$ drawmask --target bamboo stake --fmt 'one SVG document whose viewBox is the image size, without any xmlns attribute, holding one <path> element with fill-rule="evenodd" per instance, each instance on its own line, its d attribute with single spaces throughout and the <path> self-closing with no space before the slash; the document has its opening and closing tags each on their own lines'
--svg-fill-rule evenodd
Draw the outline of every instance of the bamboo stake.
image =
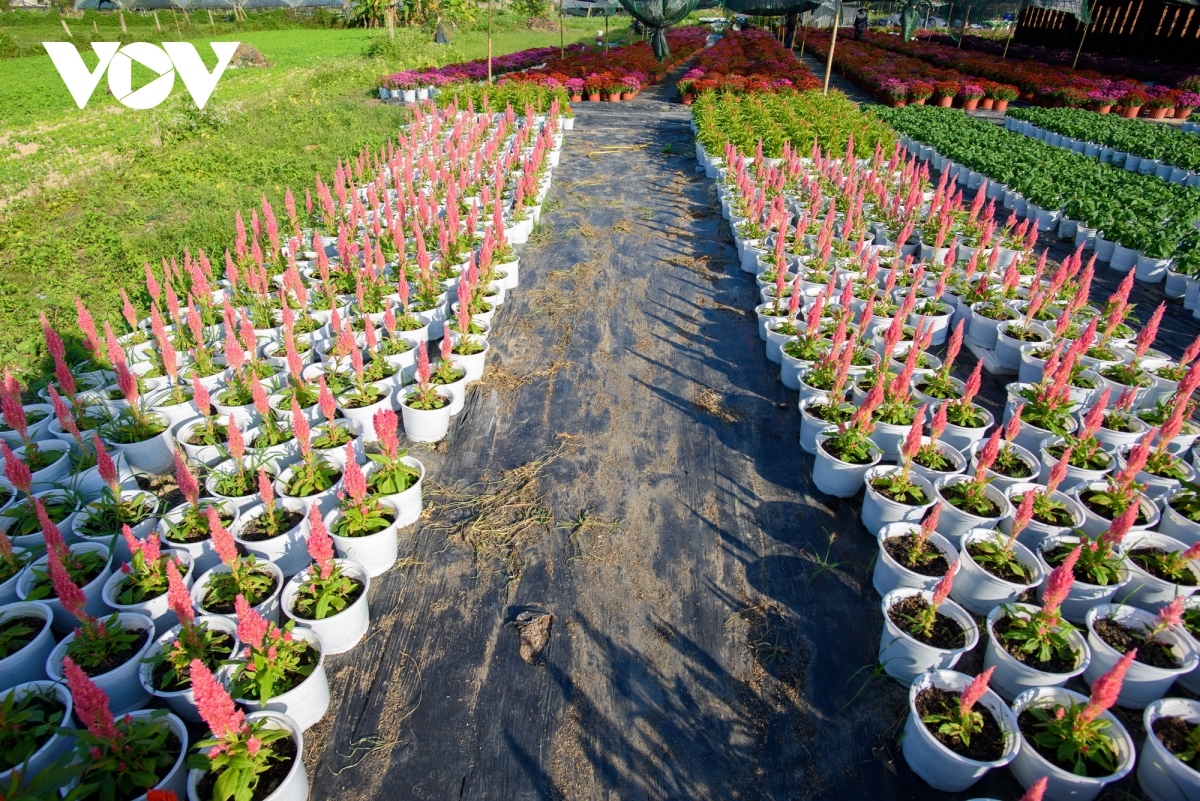
<svg viewBox="0 0 1200 801">
<path fill-rule="evenodd" d="M 212 13 L 211 9 L 208 9 L 208 16 L 211 28 L 215 31 L 215 22 Z"/>
<path fill-rule="evenodd" d="M 162 28 L 157 14 L 157 10 L 152 10 L 152 12 L 156 26 L 157 31 L 161 32 Z"/>
<path fill-rule="evenodd" d="M 491 84 L 493 80 L 492 38 L 492 15 L 493 5 L 492 0 L 488 0 L 487 37 L 487 65 L 488 83 Z"/>
<path fill-rule="evenodd" d="M 1088 31 L 1094 24 L 1094 17 L 1093 15 L 1094 3 L 1089 8 L 1089 17 L 1091 20 L 1088 24 L 1084 26 L 1080 41 L 1076 51 L 1074 59 L 1072 63 L 1072 69 L 1075 69 L 1079 59 Z"/>
<path fill-rule="evenodd" d="M 968 29 L 970 7 L 968 4 L 964 17 L 963 25 L 957 47 L 961 49 L 962 45 L 962 41 L 965 36 Z"/>
<path fill-rule="evenodd" d="M 828 95 L 833 60 L 836 43 L 837 32 L 840 21 L 841 4 L 839 0 L 838 6 L 836 6 L 829 52 L 827 56 L 827 61 L 824 82 L 824 87 L 823 94 Z"/>
<path fill-rule="evenodd" d="M 809 24 L 811 20 L 811 11 L 808 11 L 805 16 L 804 31 L 799 58 L 802 62 L 804 56 L 807 33 L 809 28 Z"/>
<path fill-rule="evenodd" d="M 70 30 L 66 22 L 64 17 L 60 17 L 60 21 L 64 30 L 69 38 L 73 38 L 73 35 Z"/>
<path fill-rule="evenodd" d="M 1006 42 L 1004 50 L 1002 54 L 1002 59 L 1007 57 L 1007 52 L 1016 32 L 1020 22 L 1021 5 L 1019 2 L 1015 16 L 1014 25 Z"/>
</svg>

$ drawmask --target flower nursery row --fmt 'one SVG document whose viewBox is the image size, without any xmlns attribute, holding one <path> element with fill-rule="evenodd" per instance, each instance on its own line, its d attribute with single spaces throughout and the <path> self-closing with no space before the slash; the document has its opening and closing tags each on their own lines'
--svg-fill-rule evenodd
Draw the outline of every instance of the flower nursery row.
<svg viewBox="0 0 1200 801">
<path fill-rule="evenodd" d="M 894 132 L 873 115 L 862 111 L 841 92 L 833 91 L 827 96 L 815 91 L 782 90 L 774 93 L 736 94 L 720 92 L 705 92 L 698 97 L 693 108 L 693 128 L 696 136 L 699 160 L 712 171 L 720 160 L 727 143 L 732 143 L 739 151 L 753 153 L 759 146 L 763 155 L 772 158 L 781 157 L 785 144 L 794 150 L 809 149 L 818 142 L 825 147 L 843 148 L 850 141 L 854 142 L 856 154 L 862 157 L 870 155 L 877 144 L 890 150 L 895 140 Z"/>
<path fill-rule="evenodd" d="M 1193 395 L 1200 382 L 1200 338 L 1176 361 L 1153 349 L 1164 305 L 1137 334 L 1128 326 L 1132 273 L 1100 309 L 1088 303 L 1095 258 L 1085 265 L 1081 250 L 1056 266 L 1032 252 L 1037 230 L 1024 221 L 1004 235 L 981 191 L 968 207 L 946 171 L 931 185 L 928 166 L 898 147 L 889 156 L 879 147 L 870 159 L 828 156 L 815 146 L 807 159 L 788 146 L 777 160 L 726 145 L 718 171 L 718 195 L 735 237 L 742 270 L 755 275 L 760 291 L 759 334 L 786 387 L 800 390 L 800 448 L 814 456 L 812 480 L 821 492 L 847 498 L 863 493 L 862 520 L 879 545 L 872 578 L 884 613 L 878 658 L 885 672 L 909 686 L 909 712 L 901 749 L 911 769 L 938 790 L 961 793 L 991 770 L 1007 767 L 1034 799 L 1091 799 L 1135 770 L 1142 789 L 1157 801 L 1192 799 L 1200 792 L 1200 770 L 1192 744 L 1200 734 L 1200 702 L 1169 696 L 1173 684 L 1200 690 L 1200 553 L 1200 488 L 1195 487 Z M 981 347 L 1014 347 L 1021 379 L 1009 385 L 1003 420 L 978 405 L 981 362 L 965 382 L 951 375 L 965 339 Z M 1146 738 L 1137 744 L 1112 707 L 1143 710 Z M 984 669 L 974 678 L 952 669 L 984 640 Z M 936 242 L 905 249 L 911 232 L 937 230 Z M 1064 688 L 1076 676 L 1090 686 L 1090 696 Z M 981 238 L 959 240 L 953 231 L 981 227 Z"/>
<path fill-rule="evenodd" d="M 425 105 L 389 146 L 338 167 L 330 184 L 318 179 L 300 207 L 288 190 L 283 222 L 265 198 L 246 226 L 238 214 L 236 241 L 219 274 L 203 253 L 164 263 L 161 277 L 145 268 L 150 314 L 142 318 L 126 297 L 123 326 L 97 325 L 80 302 L 77 320 L 90 356 L 70 364 L 61 335 L 42 318 L 55 377 L 39 394 L 43 403 L 22 403 L 23 388 L 7 373 L 1 387 L 3 479 L 0 493 L 0 783 L 46 798 L 57 787 L 75 786 L 79 797 L 134 799 L 155 788 L 197 801 L 286 801 L 310 796 L 303 760 L 304 732 L 331 710 L 326 659 L 354 648 L 368 632 L 370 582 L 395 565 L 404 530 L 421 517 L 424 466 L 401 447 L 400 431 L 411 443 L 440 441 L 485 367 L 493 316 L 520 279 L 516 252 L 539 216 L 563 142 L 557 105 L 546 115 L 487 114 Z M 187 723 L 204 723 L 209 733 L 190 743 Z M 171 475 L 179 493 L 150 492 Z"/>
<path fill-rule="evenodd" d="M 552 105 L 556 104 L 563 119 L 564 130 L 572 130 L 574 123 L 574 115 L 566 88 L 527 81 L 501 79 L 498 83 L 489 84 L 485 82 L 461 82 L 441 88 L 432 98 L 440 108 L 456 108 L 488 113 L 504 112 L 508 107 L 525 109 L 531 107 L 538 116 L 548 113 Z"/>
<path fill-rule="evenodd" d="M 1028 61 L 1034 65 L 1045 64 L 1071 65 L 1077 58 L 1081 68 L 1109 75 L 1127 76 L 1200 92 L 1200 76 L 1195 67 L 1133 57 L 1082 52 L 1077 54 L 1076 47 L 1057 49 L 971 35 L 962 37 L 962 47 L 957 46 L 959 37 L 945 34 L 919 32 L 918 36 L 931 42 L 956 48 L 1003 56 L 1007 47 L 1007 58 L 1016 61 Z"/>
<path fill-rule="evenodd" d="M 1150 87 L 1127 76 L 1105 74 L 1092 70 L 1076 70 L 1065 66 L 1008 60 L 926 41 L 905 42 L 899 37 L 868 32 L 863 39 L 869 44 L 934 64 L 991 80 L 1015 83 L 1021 90 L 1021 99 L 1032 102 L 1053 103 L 1074 107 L 1089 105 L 1118 105 L 1131 108 L 1154 105 L 1163 108 L 1174 108 L 1177 102 L 1176 92 L 1167 86 Z M 1193 87 L 1179 87 L 1189 92 L 1196 91 Z"/>
<path fill-rule="evenodd" d="M 700 54 L 692 67 L 676 84 L 685 104 L 690 104 L 695 95 L 708 91 L 759 93 L 785 89 L 804 90 L 820 88 L 820 83 L 800 61 L 768 32 L 760 29 L 727 32 L 717 43 Z"/>
<path fill-rule="evenodd" d="M 1171 167 L 1194 173 L 1200 172 L 1200 145 L 1195 136 L 1166 125 L 1149 125 L 1133 120 L 1098 114 L 1087 110 L 1067 109 L 1020 108 L 1009 111 L 1008 117 L 1014 120 L 1029 123 L 1045 131 L 1086 143 L 1085 155 L 1114 163 L 1125 163 L 1124 154 L 1131 154 L 1138 157 L 1138 161 L 1147 160 L 1168 168 L 1165 177 L 1180 183 L 1169 175 Z M 1200 95 L 1194 95 L 1193 105 L 1200 105 Z"/>
<path fill-rule="evenodd" d="M 834 65 L 842 75 L 894 106 L 903 106 L 910 102 L 921 106 L 927 102 L 948 108 L 956 102 L 965 109 L 970 110 L 980 107 L 1004 111 L 1008 103 L 1019 95 L 1018 87 L 981 78 L 952 69 L 933 66 L 919 59 L 901 55 L 851 39 L 836 43 L 834 54 Z M 828 54 L 831 37 L 823 32 L 809 32 L 809 48 L 824 59 Z"/>
<path fill-rule="evenodd" d="M 706 44 L 710 30 L 703 26 L 688 26 L 666 31 L 670 53 L 666 60 L 660 63 L 647 42 L 638 42 L 618 49 L 587 51 L 550 62 L 542 69 L 510 73 L 503 78 L 504 82 L 524 82 L 556 88 L 564 87 L 574 103 L 585 98 L 590 101 L 630 99 L 638 92 L 660 79 L 670 69 L 688 59 Z"/>
<path fill-rule="evenodd" d="M 971 189 L 986 179 L 988 195 L 1019 215 L 1036 218 L 1038 227 L 1048 231 L 1064 219 L 1077 222 L 1076 241 L 1095 248 L 1100 260 L 1122 271 L 1136 267 L 1142 281 L 1162 281 L 1173 259 L 1186 260 L 1197 250 L 1197 233 L 1193 224 L 1200 212 L 1200 190 L 1165 182 L 1152 175 L 1140 175 L 1006 130 L 982 120 L 927 107 L 910 107 L 902 109 L 878 109 L 880 117 L 911 139 L 910 144 L 939 169 L 952 160 L 968 173 L 957 177 Z"/>
<path fill-rule="evenodd" d="M 433 89 L 465 81 L 475 82 L 488 80 L 488 58 L 482 58 L 471 61 L 457 63 L 438 68 L 419 70 L 408 70 L 383 76 L 380 82 L 383 89 L 397 92 L 407 103 L 427 99 Z M 505 73 L 521 70 L 561 58 L 562 50 L 557 47 L 541 47 L 528 49 L 492 58 L 492 75 L 497 76 Z M 574 44 L 565 49 L 573 54 L 587 51 L 587 46 L 583 44 Z"/>
</svg>

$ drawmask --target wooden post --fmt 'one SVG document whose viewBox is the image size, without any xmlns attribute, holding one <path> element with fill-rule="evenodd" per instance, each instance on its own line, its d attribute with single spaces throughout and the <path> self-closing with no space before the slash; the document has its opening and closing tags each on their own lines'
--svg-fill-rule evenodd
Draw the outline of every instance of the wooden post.
<svg viewBox="0 0 1200 801">
<path fill-rule="evenodd" d="M 1081 53 L 1088 32 L 1094 23 L 1093 11 L 1094 7 L 1094 2 L 1089 8 L 1089 16 L 1091 20 L 1088 24 L 1084 25 L 1082 34 L 1072 64 L 1072 69 L 1075 69 Z"/>
<path fill-rule="evenodd" d="M 211 9 L 208 9 L 208 16 L 211 28 L 215 31 L 215 23 Z"/>
<path fill-rule="evenodd" d="M 157 31 L 161 33 L 161 24 L 157 14 L 157 10 L 152 10 L 152 12 L 156 26 Z"/>
<path fill-rule="evenodd" d="M 610 10 L 608 4 L 609 0 L 605 0 L 605 33 L 604 37 L 605 45 L 605 51 L 609 52 L 609 22 Z"/>
<path fill-rule="evenodd" d="M 968 29 L 970 6 L 968 4 L 964 17 L 963 25 L 957 47 L 961 49 L 963 37 L 965 36 Z"/>
<path fill-rule="evenodd" d="M 123 9 L 119 9 L 118 13 L 119 17 L 120 25 L 122 33 L 127 33 L 127 29 L 125 21 L 123 15 Z"/>
<path fill-rule="evenodd" d="M 395 27 L 393 15 L 394 11 L 394 5 L 389 4 L 385 11 L 390 39 L 395 39 Z M 439 20 L 439 26 L 440 24 L 440 18 Z"/>
<path fill-rule="evenodd" d="M 181 5 L 180 8 L 184 17 L 184 24 L 190 27 L 190 16 L 186 7 L 186 6 Z"/>
<path fill-rule="evenodd" d="M 177 15 L 174 8 L 172 8 L 172 14 L 175 26 L 177 30 L 177 34 L 181 42 L 182 40 L 182 36 Z"/>
<path fill-rule="evenodd" d="M 807 11 L 805 15 L 804 31 L 799 58 L 802 62 L 805 49 L 807 33 L 809 28 L 809 23 L 811 20 L 811 11 Z"/>
<path fill-rule="evenodd" d="M 60 21 L 65 32 L 69 39 L 74 37 L 70 30 L 64 18 L 60 16 Z"/>
<path fill-rule="evenodd" d="M 93 19 L 93 32 L 98 35 L 98 29 L 97 24 L 95 19 Z"/>
<path fill-rule="evenodd" d="M 564 17 L 565 11 L 564 6 L 565 0 L 559 0 L 560 10 L 560 58 L 565 58 L 565 44 L 564 21 Z"/>
<path fill-rule="evenodd" d="M 824 87 L 823 94 L 827 96 L 829 87 L 838 27 L 840 22 L 841 2 L 839 1 L 835 9 L 835 15 L 833 21 L 833 28 L 831 37 L 830 48 L 827 57 L 826 69 L 824 79 Z"/>
<path fill-rule="evenodd" d="M 1002 54 L 1002 59 L 1007 57 L 1007 51 L 1013 39 L 1020 22 L 1021 5 L 1019 2 L 1018 5 L 1014 20 L 1014 25 L 1006 42 L 1004 50 Z"/>
<path fill-rule="evenodd" d="M 492 0 L 488 0 L 487 13 L 487 69 L 488 83 L 491 85 L 493 78 L 492 41 L 492 13 L 493 5 Z"/>
</svg>

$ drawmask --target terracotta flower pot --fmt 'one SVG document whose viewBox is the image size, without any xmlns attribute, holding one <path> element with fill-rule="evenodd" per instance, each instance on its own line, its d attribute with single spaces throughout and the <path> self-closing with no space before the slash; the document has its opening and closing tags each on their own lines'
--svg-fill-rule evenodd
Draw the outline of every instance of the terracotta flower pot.
<svg viewBox="0 0 1200 801">
<path fill-rule="evenodd" d="M 587 95 L 587 101 L 592 102 L 601 102 L 601 96 L 599 92 L 589 92 Z"/>
<path fill-rule="evenodd" d="M 913 105 L 925 105 L 927 98 L 915 98 L 910 101 Z"/>
<path fill-rule="evenodd" d="M 1002 113 L 1006 111 L 1009 101 L 1005 99 L 996 99 L 993 104 L 993 110 L 999 113 Z"/>
<path fill-rule="evenodd" d="M 991 110 L 995 101 L 991 98 L 986 97 L 979 100 L 978 104 L 978 108 L 985 110 Z"/>
<path fill-rule="evenodd" d="M 907 102 L 905 99 L 889 98 L 889 102 L 892 107 L 898 108 L 902 108 L 906 106 Z"/>
<path fill-rule="evenodd" d="M 582 94 L 574 94 L 570 96 L 570 102 L 582 102 Z"/>
<path fill-rule="evenodd" d="M 1186 120 L 1192 113 L 1194 108 L 1186 106 L 1177 106 L 1174 110 L 1174 118 L 1178 120 Z"/>
<path fill-rule="evenodd" d="M 944 108 L 948 108 L 952 107 L 954 97 L 938 97 L 937 102 L 938 106 Z"/>
<path fill-rule="evenodd" d="M 607 95 L 607 100 L 610 102 L 620 102 L 621 98 L 621 92 L 609 92 Z"/>
<path fill-rule="evenodd" d="M 621 100 L 626 101 L 632 100 L 635 96 L 636 93 L 631 91 L 623 91 L 621 94 Z"/>
<path fill-rule="evenodd" d="M 685 92 L 682 97 L 682 101 L 684 105 L 691 105 L 694 101 L 695 97 L 694 93 L 690 92 Z"/>
<path fill-rule="evenodd" d="M 1148 117 L 1153 120 L 1160 120 L 1165 118 L 1166 114 L 1169 109 L 1165 108 L 1153 107 L 1148 110 Z"/>
<path fill-rule="evenodd" d="M 1099 114 L 1109 114 L 1112 110 L 1112 104 L 1099 104 L 1096 110 Z"/>
<path fill-rule="evenodd" d="M 964 111 L 969 111 L 976 110 L 979 104 L 979 99 L 975 98 L 965 98 L 962 107 Z"/>
<path fill-rule="evenodd" d="M 1129 119 L 1133 119 L 1137 117 L 1141 110 L 1141 106 L 1126 107 L 1118 106 L 1118 111 L 1123 118 Z"/>
</svg>

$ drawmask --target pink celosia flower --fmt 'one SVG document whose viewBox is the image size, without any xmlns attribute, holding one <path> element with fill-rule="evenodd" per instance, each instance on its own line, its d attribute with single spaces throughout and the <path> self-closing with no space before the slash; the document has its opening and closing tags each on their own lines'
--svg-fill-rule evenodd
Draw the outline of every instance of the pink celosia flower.
<svg viewBox="0 0 1200 801">
<path fill-rule="evenodd" d="M 236 544 L 229 531 L 222 524 L 216 506 L 209 505 L 204 509 L 208 520 L 210 536 L 213 543 L 214 549 L 223 564 L 233 567 L 239 557 Z"/>
<path fill-rule="evenodd" d="M 68 655 L 63 658 L 62 668 L 72 698 L 74 715 L 92 736 L 102 740 L 115 741 L 118 737 L 114 718 L 109 707 L 109 700 L 105 692 L 95 684 Z"/>
<path fill-rule="evenodd" d="M 1070 465 L 1070 458 L 1073 452 L 1073 446 L 1068 446 L 1064 451 L 1062 455 L 1051 471 L 1047 483 L 1047 493 L 1053 493 L 1061 483 L 1066 476 L 1067 471 Z"/>
<path fill-rule="evenodd" d="M 81 589 L 72 582 L 61 560 L 58 550 L 53 548 L 48 548 L 46 555 L 49 575 L 57 598 L 65 610 L 81 622 L 89 617 L 86 611 L 87 598 Z"/>
<path fill-rule="evenodd" d="M 1092 693 L 1089 701 L 1076 719 L 1081 723 L 1086 724 L 1092 722 L 1116 703 L 1126 672 L 1136 657 L 1137 649 L 1134 648 L 1124 654 L 1112 669 L 1097 679 L 1092 685 Z"/>
<path fill-rule="evenodd" d="M 263 503 L 267 510 L 267 514 L 273 514 L 275 506 L 275 498 L 271 479 L 263 469 L 259 469 L 257 477 L 257 482 L 259 493 Z"/>
<path fill-rule="evenodd" d="M 978 361 L 973 371 L 965 384 L 964 391 L 961 401 L 963 407 L 970 406 L 978 392 L 981 386 L 981 381 L 982 361 Z"/>
<path fill-rule="evenodd" d="M 240 468 L 242 462 L 245 455 L 245 442 L 240 429 L 234 416 L 232 414 L 227 417 L 227 445 L 230 456 L 237 464 L 234 466 Z"/>
<path fill-rule="evenodd" d="M 309 554 L 317 565 L 320 578 L 328 578 L 334 556 L 334 544 L 324 523 L 318 507 L 314 505 L 310 511 L 310 535 L 307 547 Z"/>
<path fill-rule="evenodd" d="M 1034 509 L 1034 502 L 1037 491 L 1032 489 L 1025 492 L 1021 503 L 1014 518 L 1012 526 L 1012 536 L 1015 537 L 1026 527 L 1032 518 Z"/>
<path fill-rule="evenodd" d="M 1019 801 L 1043 801 L 1043 797 L 1048 785 L 1049 780 L 1048 776 L 1044 776 L 1030 786 L 1026 793 L 1022 797 Z"/>
<path fill-rule="evenodd" d="M 990 680 L 995 668 L 990 667 L 974 678 L 960 696 L 959 701 L 960 711 L 964 713 L 970 711 L 978 700 L 987 692 Z"/>
<path fill-rule="evenodd" d="M 195 697 L 197 709 L 202 719 L 216 737 L 224 739 L 230 739 L 242 733 L 244 725 L 244 715 L 236 706 L 229 694 L 208 668 L 197 658 L 192 661 L 190 668 L 191 687 Z"/>
<path fill-rule="evenodd" d="M 379 439 L 381 449 L 388 458 L 394 460 L 398 454 L 399 448 L 397 433 L 399 421 L 395 412 L 388 408 L 382 408 L 373 414 L 373 424 Z"/>
<path fill-rule="evenodd" d="M 96 456 L 99 475 L 109 489 L 114 499 L 119 499 L 121 495 L 118 470 L 113 460 L 106 450 L 97 433 L 93 432 L 93 445 Z"/>
<path fill-rule="evenodd" d="M 199 495 L 198 481 L 187 465 L 186 459 L 179 449 L 174 452 L 176 482 L 180 491 L 188 502 L 194 507 L 198 505 Z"/>
<path fill-rule="evenodd" d="M 346 463 L 343 474 L 343 496 L 351 499 L 355 505 L 361 505 L 366 496 L 368 491 L 365 477 L 356 460 L 351 443 L 347 443 Z"/>
<path fill-rule="evenodd" d="M 260 647 L 268 632 L 269 624 L 262 616 L 249 605 L 244 596 L 239 593 L 236 597 L 235 604 L 237 623 L 237 634 L 240 641 L 249 647 L 253 648 Z"/>
<path fill-rule="evenodd" d="M 167 560 L 166 573 L 168 580 L 168 587 L 167 600 L 168 606 L 176 616 L 180 624 L 186 627 L 192 625 L 194 620 L 194 610 L 189 591 L 183 580 L 175 560 Z"/>
<path fill-rule="evenodd" d="M 920 448 L 922 443 L 923 427 L 927 405 L 922 403 L 918 410 L 904 444 L 902 451 L 903 455 L 906 460 L 910 460 L 915 457 Z"/>
<path fill-rule="evenodd" d="M 938 607 L 949 597 L 953 584 L 954 577 L 959 569 L 960 562 L 956 560 L 951 564 L 946 572 L 935 587 L 932 597 L 932 607 Z"/>
<path fill-rule="evenodd" d="M 268 402 L 266 391 L 256 375 L 251 374 L 251 392 L 254 406 L 259 415 L 266 419 L 270 415 L 271 411 Z"/>
<path fill-rule="evenodd" d="M 115 367 L 117 379 L 117 384 L 127 402 L 135 409 L 139 406 L 140 395 L 137 385 L 137 379 L 124 363 L 117 363 Z"/>
<path fill-rule="evenodd" d="M 1133 502 L 1113 520 L 1108 531 L 1103 534 L 1100 539 L 1112 546 L 1120 545 L 1132 527 L 1138 515 L 1140 504 L 1136 497 Z"/>
<path fill-rule="evenodd" d="M 1082 550 L 1082 546 L 1078 545 L 1070 552 L 1061 564 L 1052 570 L 1047 579 L 1046 589 L 1042 599 L 1043 609 L 1047 614 L 1055 613 L 1067 597 L 1074 580 L 1073 570 L 1078 560 Z"/>
<path fill-rule="evenodd" d="M 5 476 L 11 484 L 27 495 L 31 495 L 32 473 L 27 463 L 15 455 L 4 440 L 0 440 L 0 454 L 4 459 L 4 470 Z"/>
<path fill-rule="evenodd" d="M 34 498 L 33 503 L 37 519 L 42 533 L 43 539 L 48 549 L 55 552 L 59 555 L 60 560 L 65 560 L 69 558 L 69 552 L 62 535 L 56 524 L 50 518 L 41 500 Z"/>
<path fill-rule="evenodd" d="M 986 480 L 988 471 L 999 454 L 1000 446 L 1001 429 L 996 427 L 978 454 L 974 480 L 981 483 Z"/>
<path fill-rule="evenodd" d="M 1155 629 L 1165 630 L 1171 627 L 1180 625 L 1183 620 L 1186 598 L 1181 595 L 1175 597 L 1172 601 L 1159 610 L 1156 622 L 1154 626 Z"/>
<path fill-rule="evenodd" d="M 1135 363 L 1142 358 L 1152 345 L 1156 338 L 1161 321 L 1166 309 L 1165 300 L 1156 309 L 1149 321 L 1138 333 L 1135 343 Z"/>
<path fill-rule="evenodd" d="M 1006 443 L 1012 445 L 1020 432 L 1021 422 L 1021 417 L 1025 404 L 1023 403 L 1015 408 L 1011 417 L 1004 429 L 1004 438 Z"/>
</svg>

